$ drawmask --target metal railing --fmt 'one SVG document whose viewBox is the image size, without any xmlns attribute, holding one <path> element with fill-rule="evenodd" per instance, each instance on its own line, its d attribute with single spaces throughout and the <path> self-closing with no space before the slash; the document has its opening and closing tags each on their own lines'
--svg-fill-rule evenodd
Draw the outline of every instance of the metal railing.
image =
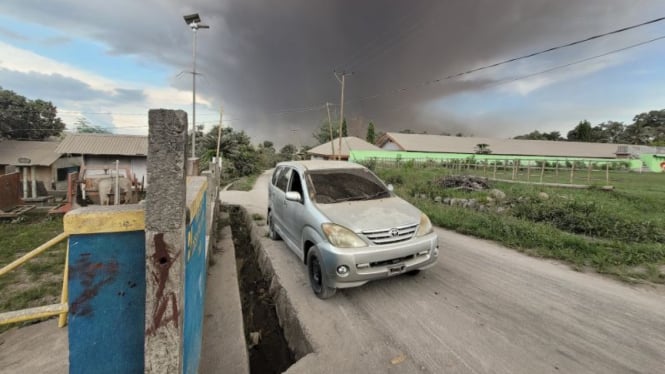
<svg viewBox="0 0 665 374">
<path fill-rule="evenodd" d="M 60 303 L 24 309 L 15 311 L 0 313 L 0 325 L 9 324 L 39 319 L 59 315 L 58 327 L 62 327 L 66 326 L 68 310 L 67 296 L 68 284 L 68 267 L 69 245 L 67 247 L 65 262 L 64 267 L 63 284 Z M 0 277 L 6 274 L 46 251 L 69 237 L 68 233 L 62 233 L 0 269 Z"/>
</svg>

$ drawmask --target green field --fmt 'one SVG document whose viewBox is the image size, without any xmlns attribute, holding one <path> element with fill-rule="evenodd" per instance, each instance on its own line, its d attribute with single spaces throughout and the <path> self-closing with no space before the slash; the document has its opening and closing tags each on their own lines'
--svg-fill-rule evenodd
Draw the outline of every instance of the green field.
<svg viewBox="0 0 665 374">
<path fill-rule="evenodd" d="M 16 269 L 0 277 L 0 312 L 12 311 L 32 307 L 58 303 L 60 299 L 66 249 L 66 240 L 55 246 Z M 62 217 L 46 217 L 38 215 L 26 215 L 15 221 L 0 221 L 0 268 L 4 266 L 63 232 Z M 0 332 L 6 330 L 9 326 L 0 326 Z"/>
<path fill-rule="evenodd" d="M 375 167 L 375 171 L 386 181 L 393 184 L 396 192 L 416 205 L 429 215 L 434 224 L 466 234 L 496 241 L 531 255 L 566 261 L 579 270 L 591 268 L 599 272 L 614 275 L 626 280 L 665 283 L 665 178 L 665 174 L 655 173 L 610 172 L 610 180 L 615 189 L 611 191 L 602 190 L 599 186 L 606 183 L 593 183 L 591 189 L 579 189 L 490 181 L 490 187 L 503 191 L 506 197 L 500 201 L 490 198 L 489 190 L 472 192 L 440 187 L 437 182 L 447 174 L 486 174 L 485 170 L 456 170 L 420 165 L 406 164 L 402 167 Z M 445 198 L 474 199 L 475 208 L 448 205 L 437 201 Z M 482 212 L 476 208 L 482 204 Z"/>
</svg>

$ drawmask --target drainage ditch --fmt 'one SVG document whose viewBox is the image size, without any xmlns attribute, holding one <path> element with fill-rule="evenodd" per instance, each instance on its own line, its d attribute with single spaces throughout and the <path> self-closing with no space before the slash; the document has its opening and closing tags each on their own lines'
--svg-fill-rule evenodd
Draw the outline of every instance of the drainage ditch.
<svg viewBox="0 0 665 374">
<path fill-rule="evenodd" d="M 252 244 L 245 211 L 238 207 L 232 205 L 229 209 L 233 239 L 236 257 L 246 342 L 248 347 L 250 366 L 250 372 L 254 374 L 271 373 L 281 373 L 287 370 L 295 361 L 295 354 L 290 350 L 279 322 L 274 303 L 269 291 L 271 280 L 264 276 L 259 267 L 257 259 L 257 252 Z"/>
</svg>

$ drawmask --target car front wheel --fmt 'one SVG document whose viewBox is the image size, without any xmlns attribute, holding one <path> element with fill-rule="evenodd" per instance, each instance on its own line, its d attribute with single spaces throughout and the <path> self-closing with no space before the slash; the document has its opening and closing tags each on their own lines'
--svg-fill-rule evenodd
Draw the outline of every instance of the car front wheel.
<svg viewBox="0 0 665 374">
<path fill-rule="evenodd" d="M 311 248 L 307 257 L 307 265 L 310 283 L 312 289 L 317 297 L 321 299 L 326 299 L 335 295 L 336 289 L 328 286 L 328 281 L 320 260 L 320 256 L 316 248 Z"/>
</svg>

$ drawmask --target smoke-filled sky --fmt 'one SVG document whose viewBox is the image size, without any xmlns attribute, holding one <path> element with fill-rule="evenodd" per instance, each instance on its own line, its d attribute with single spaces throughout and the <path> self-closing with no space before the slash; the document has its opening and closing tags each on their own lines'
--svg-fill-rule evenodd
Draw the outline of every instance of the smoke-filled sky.
<svg viewBox="0 0 665 374">
<path fill-rule="evenodd" d="M 174 0 L 59 1 L 3 0 L 0 4 L 0 86 L 23 95 L 52 101 L 71 129 L 79 117 L 118 133 L 147 134 L 147 111 L 152 108 L 192 109 L 192 33 L 181 16 L 197 12 L 210 29 L 198 31 L 197 123 L 209 128 L 219 122 L 220 107 L 224 108 L 224 125 L 248 132 L 255 143 L 270 139 L 277 144 L 314 144 L 312 134 L 327 116 L 325 103 L 330 101 L 332 115 L 338 117 L 341 87 L 332 70 L 352 72 L 346 79 L 345 112 L 351 134 L 364 137 L 368 121 L 373 121 L 380 132 L 410 130 L 483 136 L 510 137 L 535 130 L 567 132 L 583 118 L 595 123 L 610 120 L 630 122 L 636 113 L 665 107 L 665 38 L 616 53 L 606 53 L 665 36 L 665 21 L 459 77 L 437 80 L 482 66 L 665 16 L 665 1 L 625 0 L 408 0 L 292 0 L 270 1 L 240 0 L 200 0 L 185 2 Z"/>
</svg>

